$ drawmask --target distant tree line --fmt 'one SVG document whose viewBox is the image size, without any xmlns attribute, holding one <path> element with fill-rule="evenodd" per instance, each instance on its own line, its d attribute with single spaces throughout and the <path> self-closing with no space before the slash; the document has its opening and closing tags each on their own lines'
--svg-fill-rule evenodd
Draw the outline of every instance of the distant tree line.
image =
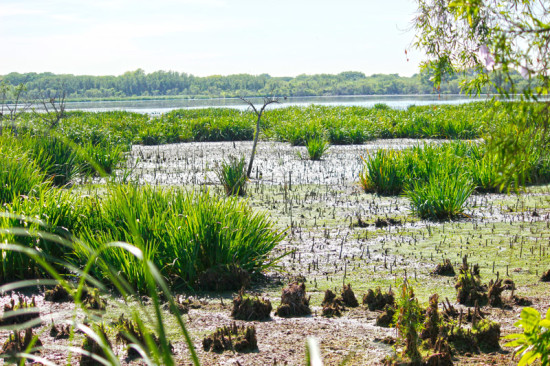
<svg viewBox="0 0 550 366">
<path fill-rule="evenodd" d="M 295 77 L 273 77 L 267 74 L 256 75 L 242 74 L 223 76 L 218 75 L 202 77 L 171 71 L 157 71 L 147 74 L 141 68 L 118 76 L 96 76 L 44 73 L 11 73 L 0 77 L 3 82 L 14 86 L 24 84 L 29 95 L 37 95 L 49 91 L 63 90 L 70 99 L 120 98 L 135 97 L 170 96 L 203 97 L 276 96 L 320 96 L 353 95 L 446 94 L 460 94 L 460 76 L 456 76 L 442 84 L 439 89 L 435 89 L 428 74 L 416 74 L 410 77 L 402 77 L 397 74 L 375 74 L 367 77 L 364 73 L 351 71 L 335 74 L 300 75 Z M 518 83 L 523 82 L 518 74 Z"/>
</svg>

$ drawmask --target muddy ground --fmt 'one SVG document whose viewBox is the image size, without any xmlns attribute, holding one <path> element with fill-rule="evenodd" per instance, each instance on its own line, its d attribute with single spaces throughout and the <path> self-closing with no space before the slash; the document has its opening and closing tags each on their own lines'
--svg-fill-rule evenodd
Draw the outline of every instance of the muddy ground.
<svg viewBox="0 0 550 366">
<path fill-rule="evenodd" d="M 321 316 L 321 304 L 325 290 L 339 291 L 344 283 L 350 283 L 360 301 L 367 289 L 380 286 L 384 289 L 395 288 L 397 281 L 405 276 L 411 280 L 421 303 L 426 305 L 430 294 L 436 293 L 456 304 L 455 278 L 431 275 L 431 271 L 445 258 L 449 258 L 457 270 L 463 256 L 468 254 L 469 262 L 480 266 L 482 280 L 486 283 L 497 276 L 514 279 L 517 289 L 515 293 L 532 301 L 534 307 L 543 313 L 550 305 L 550 284 L 538 280 L 543 271 L 550 269 L 550 186 L 530 187 L 520 195 L 488 194 L 471 196 L 466 218 L 452 222 L 436 223 L 418 220 L 411 213 L 405 197 L 380 197 L 362 192 L 355 181 L 362 166 L 361 157 L 380 148 L 400 148 L 417 144 L 418 140 L 382 140 L 359 146 L 333 146 L 324 160 L 317 162 L 301 159 L 297 153 L 305 154 L 305 148 L 261 141 L 246 199 L 255 209 L 268 211 L 279 227 L 287 230 L 287 238 L 273 254 L 292 253 L 281 260 L 278 268 L 270 269 L 263 280 L 253 284 L 251 290 L 271 300 L 275 309 L 279 305 L 282 286 L 292 279 L 305 279 L 313 311 L 311 316 L 287 319 L 272 315 L 269 321 L 236 323 L 256 325 L 259 351 L 245 354 L 204 352 L 201 346 L 202 338 L 219 326 L 231 324 L 231 293 L 192 293 L 203 305 L 184 316 L 203 365 L 230 365 L 303 364 L 306 338 L 311 335 L 319 339 L 324 363 L 335 366 L 345 360 L 351 365 L 378 364 L 383 357 L 392 353 L 392 347 L 378 341 L 387 336 L 396 336 L 395 329 L 375 327 L 376 312 L 369 311 L 363 306 L 346 311 L 342 317 L 326 318 Z M 170 145 L 155 147 L 134 147 L 129 164 L 133 170 L 133 178 L 157 184 L 197 185 L 208 184 L 213 190 L 221 192 L 212 169 L 225 156 L 249 154 L 251 143 L 203 143 Z M 48 334 L 50 321 L 71 322 L 71 304 L 59 305 L 48 302 L 38 293 L 37 298 L 44 326 L 37 329 L 46 348 L 41 354 L 56 363 L 62 364 L 68 357 L 65 351 L 51 349 L 67 342 L 53 340 Z M 515 364 L 510 349 L 503 347 L 499 352 L 455 357 L 455 364 Z M 517 320 L 522 307 L 503 309 L 485 306 L 482 310 L 488 313 L 488 318 L 501 322 L 503 335 L 518 331 L 512 324 Z M 183 364 L 189 364 L 182 336 L 173 327 L 172 337 L 177 358 Z M 105 322 L 114 321 L 121 312 L 120 299 L 110 299 Z M 123 348 L 119 344 L 118 351 L 125 365 Z M 167 323 L 171 325 L 170 316 L 166 311 Z M 1 343 L 8 333 L 2 332 Z M 5 295 L 1 302 L 9 301 Z"/>
</svg>

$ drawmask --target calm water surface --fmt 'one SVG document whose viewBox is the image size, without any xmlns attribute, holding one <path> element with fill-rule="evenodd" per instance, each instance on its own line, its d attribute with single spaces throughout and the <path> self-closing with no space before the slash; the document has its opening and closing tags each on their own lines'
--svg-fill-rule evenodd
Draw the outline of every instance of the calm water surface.
<svg viewBox="0 0 550 366">
<path fill-rule="evenodd" d="M 460 95 L 409 95 L 377 96 L 348 96 L 314 97 L 290 97 L 286 99 L 281 98 L 279 104 L 273 104 L 268 108 L 278 108 L 290 106 L 326 105 L 331 106 L 356 106 L 371 107 L 378 103 L 383 103 L 393 108 L 404 109 L 412 105 L 445 104 L 458 104 L 486 100 L 486 97 L 470 98 Z M 187 109 L 212 107 L 217 108 L 227 107 L 245 110 L 249 107 L 238 98 L 216 98 L 212 99 L 184 99 L 162 100 L 121 101 L 67 102 L 66 110 L 106 111 L 121 110 L 152 114 L 159 114 L 168 112 L 175 109 Z M 253 103 L 261 105 L 263 98 L 249 98 Z"/>
</svg>

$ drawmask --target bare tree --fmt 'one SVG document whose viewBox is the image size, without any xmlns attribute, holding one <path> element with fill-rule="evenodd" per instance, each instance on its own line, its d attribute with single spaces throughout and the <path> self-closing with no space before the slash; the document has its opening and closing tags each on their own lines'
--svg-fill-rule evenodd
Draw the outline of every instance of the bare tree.
<svg viewBox="0 0 550 366">
<path fill-rule="evenodd" d="M 17 130 L 15 122 L 19 115 L 23 113 L 31 107 L 32 103 L 27 100 L 26 95 L 26 87 L 24 83 L 14 86 L 4 81 L 0 81 L 0 135 L 2 134 L 3 126 L 3 119 L 9 120 L 8 124 L 16 134 Z"/>
<path fill-rule="evenodd" d="M 22 113 L 28 109 L 32 105 L 25 100 L 24 96 L 26 89 L 25 84 L 14 86 L 3 81 L 0 85 L 0 93 L 1 103 L 0 118 L 5 118 L 5 112 L 7 112 L 9 119 L 13 121 L 17 118 L 18 114 Z"/>
<path fill-rule="evenodd" d="M 65 117 L 65 113 L 66 91 L 62 85 L 61 89 L 53 93 L 49 91 L 43 94 L 40 99 L 40 103 L 42 106 L 43 113 L 37 113 L 38 116 L 47 123 L 50 129 L 57 127 L 61 119 Z"/>
<path fill-rule="evenodd" d="M 240 99 L 249 105 L 257 117 L 256 128 L 255 130 L 253 146 L 248 166 L 247 173 L 247 178 L 251 176 L 254 157 L 255 157 L 256 149 L 259 137 L 261 118 L 264 111 L 267 106 L 273 103 L 279 103 L 279 99 L 275 97 L 263 97 L 263 105 L 259 111 L 252 102 L 248 100 L 241 96 Z"/>
</svg>

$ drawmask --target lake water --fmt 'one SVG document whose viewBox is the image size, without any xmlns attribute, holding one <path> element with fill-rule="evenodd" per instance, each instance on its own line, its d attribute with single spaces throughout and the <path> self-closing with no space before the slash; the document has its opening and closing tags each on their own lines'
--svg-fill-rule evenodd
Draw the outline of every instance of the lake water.
<svg viewBox="0 0 550 366">
<path fill-rule="evenodd" d="M 383 103 L 393 108 L 403 109 L 413 105 L 444 104 L 458 104 L 486 100 L 487 97 L 471 98 L 460 95 L 390 95 L 378 96 L 341 96 L 319 97 L 289 97 L 285 99 L 281 98 L 279 104 L 272 104 L 267 108 L 280 108 L 290 106 L 305 106 L 313 104 L 333 106 L 356 106 L 371 107 L 378 103 Z M 71 102 L 66 103 L 66 110 L 102 111 L 123 110 L 151 114 L 159 114 L 168 112 L 175 109 L 207 108 L 211 107 L 218 108 L 235 108 L 244 110 L 249 107 L 241 100 L 237 98 L 215 98 L 211 99 L 183 99 L 161 100 L 115 101 Z M 262 105 L 263 98 L 248 98 L 256 105 Z"/>
</svg>

